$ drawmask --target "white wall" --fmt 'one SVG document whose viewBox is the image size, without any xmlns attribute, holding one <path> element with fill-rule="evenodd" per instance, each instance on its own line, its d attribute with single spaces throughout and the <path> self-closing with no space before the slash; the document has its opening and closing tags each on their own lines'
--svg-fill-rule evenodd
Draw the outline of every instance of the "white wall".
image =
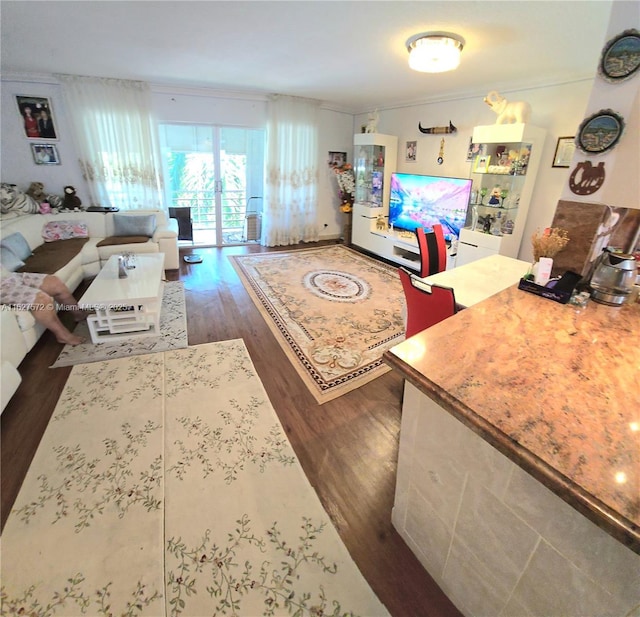
<svg viewBox="0 0 640 617">
<path fill-rule="evenodd" d="M 399 136 L 398 171 L 404 172 L 455 177 L 468 177 L 471 164 L 466 159 L 469 142 L 474 126 L 495 124 L 496 115 L 483 101 L 483 94 L 476 98 L 445 101 L 379 111 L 378 132 Z M 552 164 L 558 137 L 574 135 L 583 119 L 593 84 L 593 79 L 566 84 L 525 90 L 516 92 L 502 91 L 507 100 L 523 100 L 531 103 L 532 111 L 530 123 L 547 131 L 543 153 L 521 246 L 519 257 L 525 260 L 532 260 L 530 237 L 538 228 L 543 229 L 551 224 L 560 195 L 571 170 L 564 168 L 553 168 Z M 419 121 L 423 128 L 435 126 L 447 126 L 450 120 L 457 129 L 457 133 L 441 135 L 421 133 L 418 128 Z M 417 151 L 416 162 L 410 163 L 405 161 L 405 145 L 407 141 L 417 141 Z M 354 117 L 354 130 L 359 131 L 362 124 L 366 124 L 367 116 L 363 114 Z M 443 165 L 437 165 L 441 138 L 445 139 Z"/>
<path fill-rule="evenodd" d="M 611 83 L 600 77 L 594 81 L 584 117 L 588 117 L 604 109 L 614 110 L 624 119 L 625 128 L 619 141 L 614 147 L 601 154 L 588 154 L 576 149 L 570 169 L 574 170 L 578 162 L 590 161 L 594 167 L 603 162 L 605 169 L 605 179 L 601 188 L 591 195 L 579 196 L 571 191 L 567 181 L 561 199 L 580 202 L 605 204 L 617 207 L 640 209 L 640 78 L 636 75 L 618 83 Z M 640 27 L 640 4 L 636 2 L 613 2 L 605 44 L 619 34 L 633 26 Z"/>
<path fill-rule="evenodd" d="M 42 181 L 46 193 L 63 196 L 63 186 L 72 185 L 77 189 L 77 193 L 84 205 L 89 205 L 88 192 L 77 161 L 76 149 L 72 139 L 60 85 L 50 80 L 26 77 L 22 79 L 10 80 L 2 79 L 0 125 L 1 129 L 0 174 L 1 181 L 18 185 L 22 190 L 26 190 L 31 182 Z M 31 96 L 49 98 L 58 140 L 26 139 L 23 125 L 23 120 L 17 105 L 16 96 Z M 35 143 L 55 144 L 61 165 L 35 165 L 30 145 Z"/>
<path fill-rule="evenodd" d="M 60 194 L 67 183 L 75 186 L 84 204 L 88 206 L 88 193 L 78 165 L 60 86 L 55 81 L 28 77 L 10 80 L 3 79 L 1 96 L 2 112 L 1 179 L 26 189 L 32 181 L 44 182 L 46 192 Z M 464 177 L 470 173 L 470 164 L 465 160 L 473 126 L 495 123 L 495 115 L 480 96 L 476 98 L 445 101 L 379 111 L 378 132 L 399 136 L 398 171 Z M 595 80 L 577 82 L 516 92 L 502 92 L 509 100 L 527 100 L 533 108 L 531 123 L 546 130 L 547 136 L 519 257 L 526 260 L 532 259 L 529 239 L 536 230 L 549 226 L 571 169 L 551 167 L 558 136 L 573 136 L 584 117 Z M 152 91 L 154 111 L 159 122 L 194 122 L 249 127 L 264 127 L 266 122 L 267 99 L 261 95 L 223 93 L 211 90 L 183 89 L 154 85 Z M 325 162 L 329 151 L 346 151 L 349 161 L 353 160 L 353 136 L 367 120 L 366 114 L 354 116 L 350 114 L 322 108 L 319 153 L 320 165 L 318 222 L 321 238 L 338 237 L 342 228 L 335 178 Z M 32 141 L 25 138 L 22 122 L 15 99 L 16 94 L 49 97 L 59 138 L 56 142 L 62 165 L 50 166 L 35 165 L 30 148 Z M 418 122 L 424 127 L 448 125 L 450 120 L 457 128 L 457 132 L 449 135 L 424 135 L 418 129 Z M 405 142 L 415 140 L 418 144 L 416 162 L 407 163 L 404 156 Z M 442 136 L 445 140 L 444 163 L 439 166 L 436 161 Z"/>
<path fill-rule="evenodd" d="M 77 161 L 76 150 L 72 139 L 60 85 L 51 79 L 27 76 L 2 80 L 2 106 L 1 181 L 16 184 L 24 191 L 32 181 L 44 182 L 45 192 L 62 195 L 64 185 L 74 185 L 84 205 L 89 205 L 88 191 Z M 252 128 L 266 127 L 267 99 L 261 95 L 231 93 L 195 88 L 172 88 L 160 85 L 152 85 L 152 103 L 157 121 L 211 124 Z M 322 108 L 320 117 L 319 158 L 320 162 L 318 223 L 321 238 L 338 238 L 341 231 L 341 220 L 338 208 L 339 202 L 335 178 L 325 163 L 328 151 L 346 151 L 351 161 L 353 115 Z M 58 149 L 61 165 L 35 165 L 29 144 L 40 141 L 25 138 L 22 120 L 16 101 L 16 95 L 29 95 L 49 98 L 54 114 L 54 121 L 59 139 L 52 142 Z"/>
</svg>

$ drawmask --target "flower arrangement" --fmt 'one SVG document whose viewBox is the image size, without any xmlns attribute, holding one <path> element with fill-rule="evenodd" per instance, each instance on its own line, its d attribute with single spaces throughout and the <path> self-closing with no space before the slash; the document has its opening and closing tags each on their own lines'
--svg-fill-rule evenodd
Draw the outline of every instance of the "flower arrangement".
<svg viewBox="0 0 640 617">
<path fill-rule="evenodd" d="M 347 213 L 351 212 L 353 208 L 355 189 L 355 180 L 352 165 L 345 162 L 343 165 L 333 168 L 336 175 L 339 190 L 339 194 L 341 202 L 340 207 L 341 212 Z"/>
<path fill-rule="evenodd" d="M 531 237 L 534 260 L 537 262 L 540 258 L 545 257 L 552 258 L 565 248 L 569 241 L 568 231 L 560 228 L 546 228 L 540 235 L 537 230 Z"/>
</svg>

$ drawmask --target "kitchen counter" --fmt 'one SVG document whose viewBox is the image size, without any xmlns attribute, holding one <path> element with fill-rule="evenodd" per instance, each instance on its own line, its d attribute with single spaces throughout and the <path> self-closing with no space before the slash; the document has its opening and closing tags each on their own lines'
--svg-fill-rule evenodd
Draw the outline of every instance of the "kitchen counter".
<svg viewBox="0 0 640 617">
<path fill-rule="evenodd" d="M 640 551 L 640 303 L 616 308 L 589 302 L 586 308 L 564 305 L 521 291 L 513 286 L 386 351 L 384 359 L 415 386 L 585 516 L 639 555 Z"/>
<path fill-rule="evenodd" d="M 586 308 L 563 305 L 520 290 L 514 285 L 391 348 L 383 359 L 404 376 L 405 382 L 395 496 L 392 524 L 437 583 L 464 615 L 629 615 L 640 605 L 640 304 L 612 308 L 589 301 Z"/>
</svg>

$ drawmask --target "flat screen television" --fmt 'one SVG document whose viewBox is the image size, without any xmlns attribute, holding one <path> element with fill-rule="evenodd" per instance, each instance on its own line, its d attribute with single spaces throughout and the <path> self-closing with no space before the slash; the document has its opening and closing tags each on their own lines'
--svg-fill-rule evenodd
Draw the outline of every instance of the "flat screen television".
<svg viewBox="0 0 640 617">
<path fill-rule="evenodd" d="M 465 223 L 472 185 L 472 179 L 441 177 L 394 172 L 391 176 L 390 189 L 389 223 L 395 229 L 412 231 L 419 227 L 430 230 L 434 224 L 441 223 L 446 241 L 457 240 Z"/>
</svg>

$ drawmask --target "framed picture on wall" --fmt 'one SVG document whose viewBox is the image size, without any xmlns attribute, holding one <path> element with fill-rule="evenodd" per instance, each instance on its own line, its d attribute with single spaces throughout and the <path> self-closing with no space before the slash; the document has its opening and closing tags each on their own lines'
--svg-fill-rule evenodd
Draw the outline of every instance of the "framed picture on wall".
<svg viewBox="0 0 640 617">
<path fill-rule="evenodd" d="M 347 152 L 329 151 L 328 156 L 328 163 L 329 167 L 333 168 L 342 167 L 346 162 L 347 156 Z"/>
<path fill-rule="evenodd" d="M 407 162 L 416 162 L 417 154 L 417 141 L 406 141 L 405 160 Z"/>
<path fill-rule="evenodd" d="M 552 165 L 552 167 L 561 168 L 569 168 L 576 148 L 575 143 L 575 136 L 559 137 L 558 139 L 556 149 Z"/>
<path fill-rule="evenodd" d="M 39 140 L 46 139 L 57 140 L 58 138 L 50 102 L 47 98 L 31 96 L 16 96 L 17 104 L 26 138 Z"/>
<path fill-rule="evenodd" d="M 40 144 L 31 144 L 31 148 L 34 160 L 37 165 L 60 165 L 60 160 L 55 145 L 48 143 L 42 143 Z"/>
</svg>

